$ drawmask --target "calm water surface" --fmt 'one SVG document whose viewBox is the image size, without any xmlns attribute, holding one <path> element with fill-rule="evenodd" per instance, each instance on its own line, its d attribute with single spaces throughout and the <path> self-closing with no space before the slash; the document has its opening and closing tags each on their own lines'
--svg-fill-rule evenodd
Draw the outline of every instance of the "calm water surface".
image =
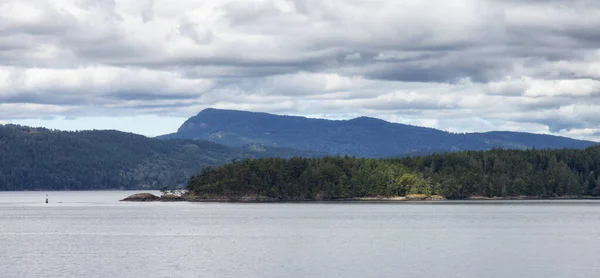
<svg viewBox="0 0 600 278">
<path fill-rule="evenodd" d="M 46 192 L 0 192 L 0 276 L 5 277 L 600 277 L 600 201 L 461 202 L 384 204 L 380 203 L 233 204 L 225 203 L 120 203 L 116 201 L 133 193 L 122 191 L 97 192 L 49 192 L 50 204 L 43 204 Z"/>
</svg>

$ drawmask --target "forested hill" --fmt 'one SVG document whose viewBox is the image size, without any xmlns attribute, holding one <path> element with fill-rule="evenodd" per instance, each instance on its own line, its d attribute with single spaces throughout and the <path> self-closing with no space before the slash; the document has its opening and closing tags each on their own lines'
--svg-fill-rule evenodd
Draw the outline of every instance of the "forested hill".
<svg viewBox="0 0 600 278">
<path fill-rule="evenodd" d="M 395 157 L 410 154 L 424 154 L 428 153 L 467 150 L 485 150 L 497 147 L 514 149 L 537 148 L 584 148 L 594 145 L 594 142 L 578 140 L 563 137 L 516 132 L 497 132 L 462 134 L 454 134 L 435 129 L 392 123 L 377 119 L 365 117 L 344 121 L 335 121 L 239 111 L 210 109 L 206 109 L 185 122 L 176 133 L 159 137 L 164 139 L 173 138 L 202 139 L 233 146 L 238 146 L 253 143 L 269 146 L 287 147 L 295 149 L 315 151 L 332 155 L 349 155 L 363 157 Z"/>
<path fill-rule="evenodd" d="M 442 195 L 449 198 L 465 198 L 475 196 L 535 196 L 542 197 L 600 195 L 600 147 L 591 147 L 584 150 L 565 149 L 559 150 L 509 150 L 495 149 L 487 151 L 469 151 L 400 159 L 371 159 L 347 157 L 301 158 L 285 159 L 273 158 L 246 160 L 207 170 L 191 178 L 188 184 L 189 189 L 198 196 L 236 198 L 243 196 L 265 196 L 271 198 L 285 200 L 297 200 L 330 199 L 385 196 L 402 196 L 408 194 Z"/>
<path fill-rule="evenodd" d="M 191 175 L 196 173 L 206 166 L 215 166 L 230 162 L 235 159 L 254 158 L 272 155 L 287 157 L 298 155 L 312 155 L 307 152 L 300 152 L 283 149 L 268 149 L 253 147 L 229 147 L 205 141 L 179 140 L 164 141 L 134 134 L 108 130 L 69 132 L 12 125 L 0 125 L 0 190 L 46 190 L 125 189 L 158 188 L 184 184 Z"/>
</svg>

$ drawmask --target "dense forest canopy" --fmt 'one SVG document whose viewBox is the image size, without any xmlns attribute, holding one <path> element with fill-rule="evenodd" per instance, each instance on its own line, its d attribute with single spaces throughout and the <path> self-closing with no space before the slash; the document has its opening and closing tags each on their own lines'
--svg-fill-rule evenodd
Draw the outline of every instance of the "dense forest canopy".
<svg viewBox="0 0 600 278">
<path fill-rule="evenodd" d="M 188 189 L 197 195 L 234 197 L 256 195 L 287 200 L 328 199 L 383 196 L 399 196 L 410 194 L 442 195 L 449 198 L 464 198 L 474 196 L 538 196 L 542 197 L 565 196 L 600 195 L 600 182 L 598 174 L 600 167 L 600 147 L 596 146 L 581 150 L 566 149 L 556 150 L 513 150 L 495 149 L 487 151 L 468 151 L 398 159 L 371 159 L 350 157 L 296 158 L 287 159 L 275 158 L 248 159 L 214 168 L 209 168 L 191 178 L 188 183 Z"/>
<path fill-rule="evenodd" d="M 69 132 L 13 125 L 0 125 L 0 190 L 75 190 L 98 189 L 137 189 L 150 188 L 155 189 L 167 186 L 185 185 L 190 176 L 207 166 L 215 166 L 230 162 L 235 159 L 264 157 L 270 155 L 285 157 L 297 155 L 310 156 L 310 152 L 299 152 L 292 150 L 252 146 L 238 147 L 229 147 L 201 140 L 160 140 L 130 133 L 107 130 L 100 130 Z"/>
</svg>

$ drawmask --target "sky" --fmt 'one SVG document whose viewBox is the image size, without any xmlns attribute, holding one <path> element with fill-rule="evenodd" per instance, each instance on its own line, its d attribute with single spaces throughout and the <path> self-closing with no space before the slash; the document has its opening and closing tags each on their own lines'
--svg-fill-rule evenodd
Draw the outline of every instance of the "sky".
<svg viewBox="0 0 600 278">
<path fill-rule="evenodd" d="M 115 129 L 152 136 L 173 132 L 189 117 L 208 107 L 334 119 L 347 119 L 359 116 L 371 116 L 389 121 L 430 127 L 456 132 L 503 130 L 543 133 L 600 141 L 600 1 L 584 0 L 403 0 L 246 0 L 240 1 L 142 0 L 0 0 L 0 122 L 69 130 L 92 129 Z"/>
</svg>

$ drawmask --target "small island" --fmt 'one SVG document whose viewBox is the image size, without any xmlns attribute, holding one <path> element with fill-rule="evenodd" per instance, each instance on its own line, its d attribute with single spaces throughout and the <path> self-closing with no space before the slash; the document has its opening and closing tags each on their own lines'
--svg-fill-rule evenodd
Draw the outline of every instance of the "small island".
<svg viewBox="0 0 600 278">
<path fill-rule="evenodd" d="M 201 173 L 190 178 L 186 187 L 175 194 L 167 192 L 162 196 L 133 195 L 124 200 L 131 201 L 254 202 L 335 201 L 428 201 L 452 199 L 465 200 L 518 200 L 541 199 L 597 199 L 600 195 L 600 145 L 582 150 L 565 149 L 561 150 L 512 150 L 494 149 L 486 151 L 468 151 L 440 154 L 418 157 L 379 159 L 348 157 L 327 157 L 311 158 L 295 157 L 290 159 L 278 158 L 245 159 L 214 168 L 205 168 Z"/>
<path fill-rule="evenodd" d="M 136 202 L 151 202 L 155 201 L 160 202 L 179 202 L 183 201 L 192 202 L 299 202 L 322 201 L 346 201 L 379 202 L 419 201 L 437 201 L 446 200 L 444 196 L 436 195 L 412 194 L 405 196 L 393 196 L 357 197 L 321 199 L 310 199 L 306 198 L 302 199 L 297 198 L 293 199 L 283 199 L 257 195 L 235 196 L 210 196 L 206 195 L 198 196 L 187 192 L 181 195 L 171 194 L 164 194 L 160 196 L 157 196 L 151 193 L 137 193 L 129 196 L 119 201 Z"/>
<path fill-rule="evenodd" d="M 173 193 L 164 193 L 160 196 L 157 196 L 151 193 L 136 193 L 125 198 L 119 201 L 140 202 L 149 202 L 156 201 L 167 202 L 190 201 L 187 194 L 178 195 Z"/>
<path fill-rule="evenodd" d="M 144 202 L 157 201 L 161 199 L 161 198 L 153 194 L 149 193 L 137 193 L 132 195 L 131 195 L 121 200 L 121 201 L 125 201 Z"/>
</svg>

